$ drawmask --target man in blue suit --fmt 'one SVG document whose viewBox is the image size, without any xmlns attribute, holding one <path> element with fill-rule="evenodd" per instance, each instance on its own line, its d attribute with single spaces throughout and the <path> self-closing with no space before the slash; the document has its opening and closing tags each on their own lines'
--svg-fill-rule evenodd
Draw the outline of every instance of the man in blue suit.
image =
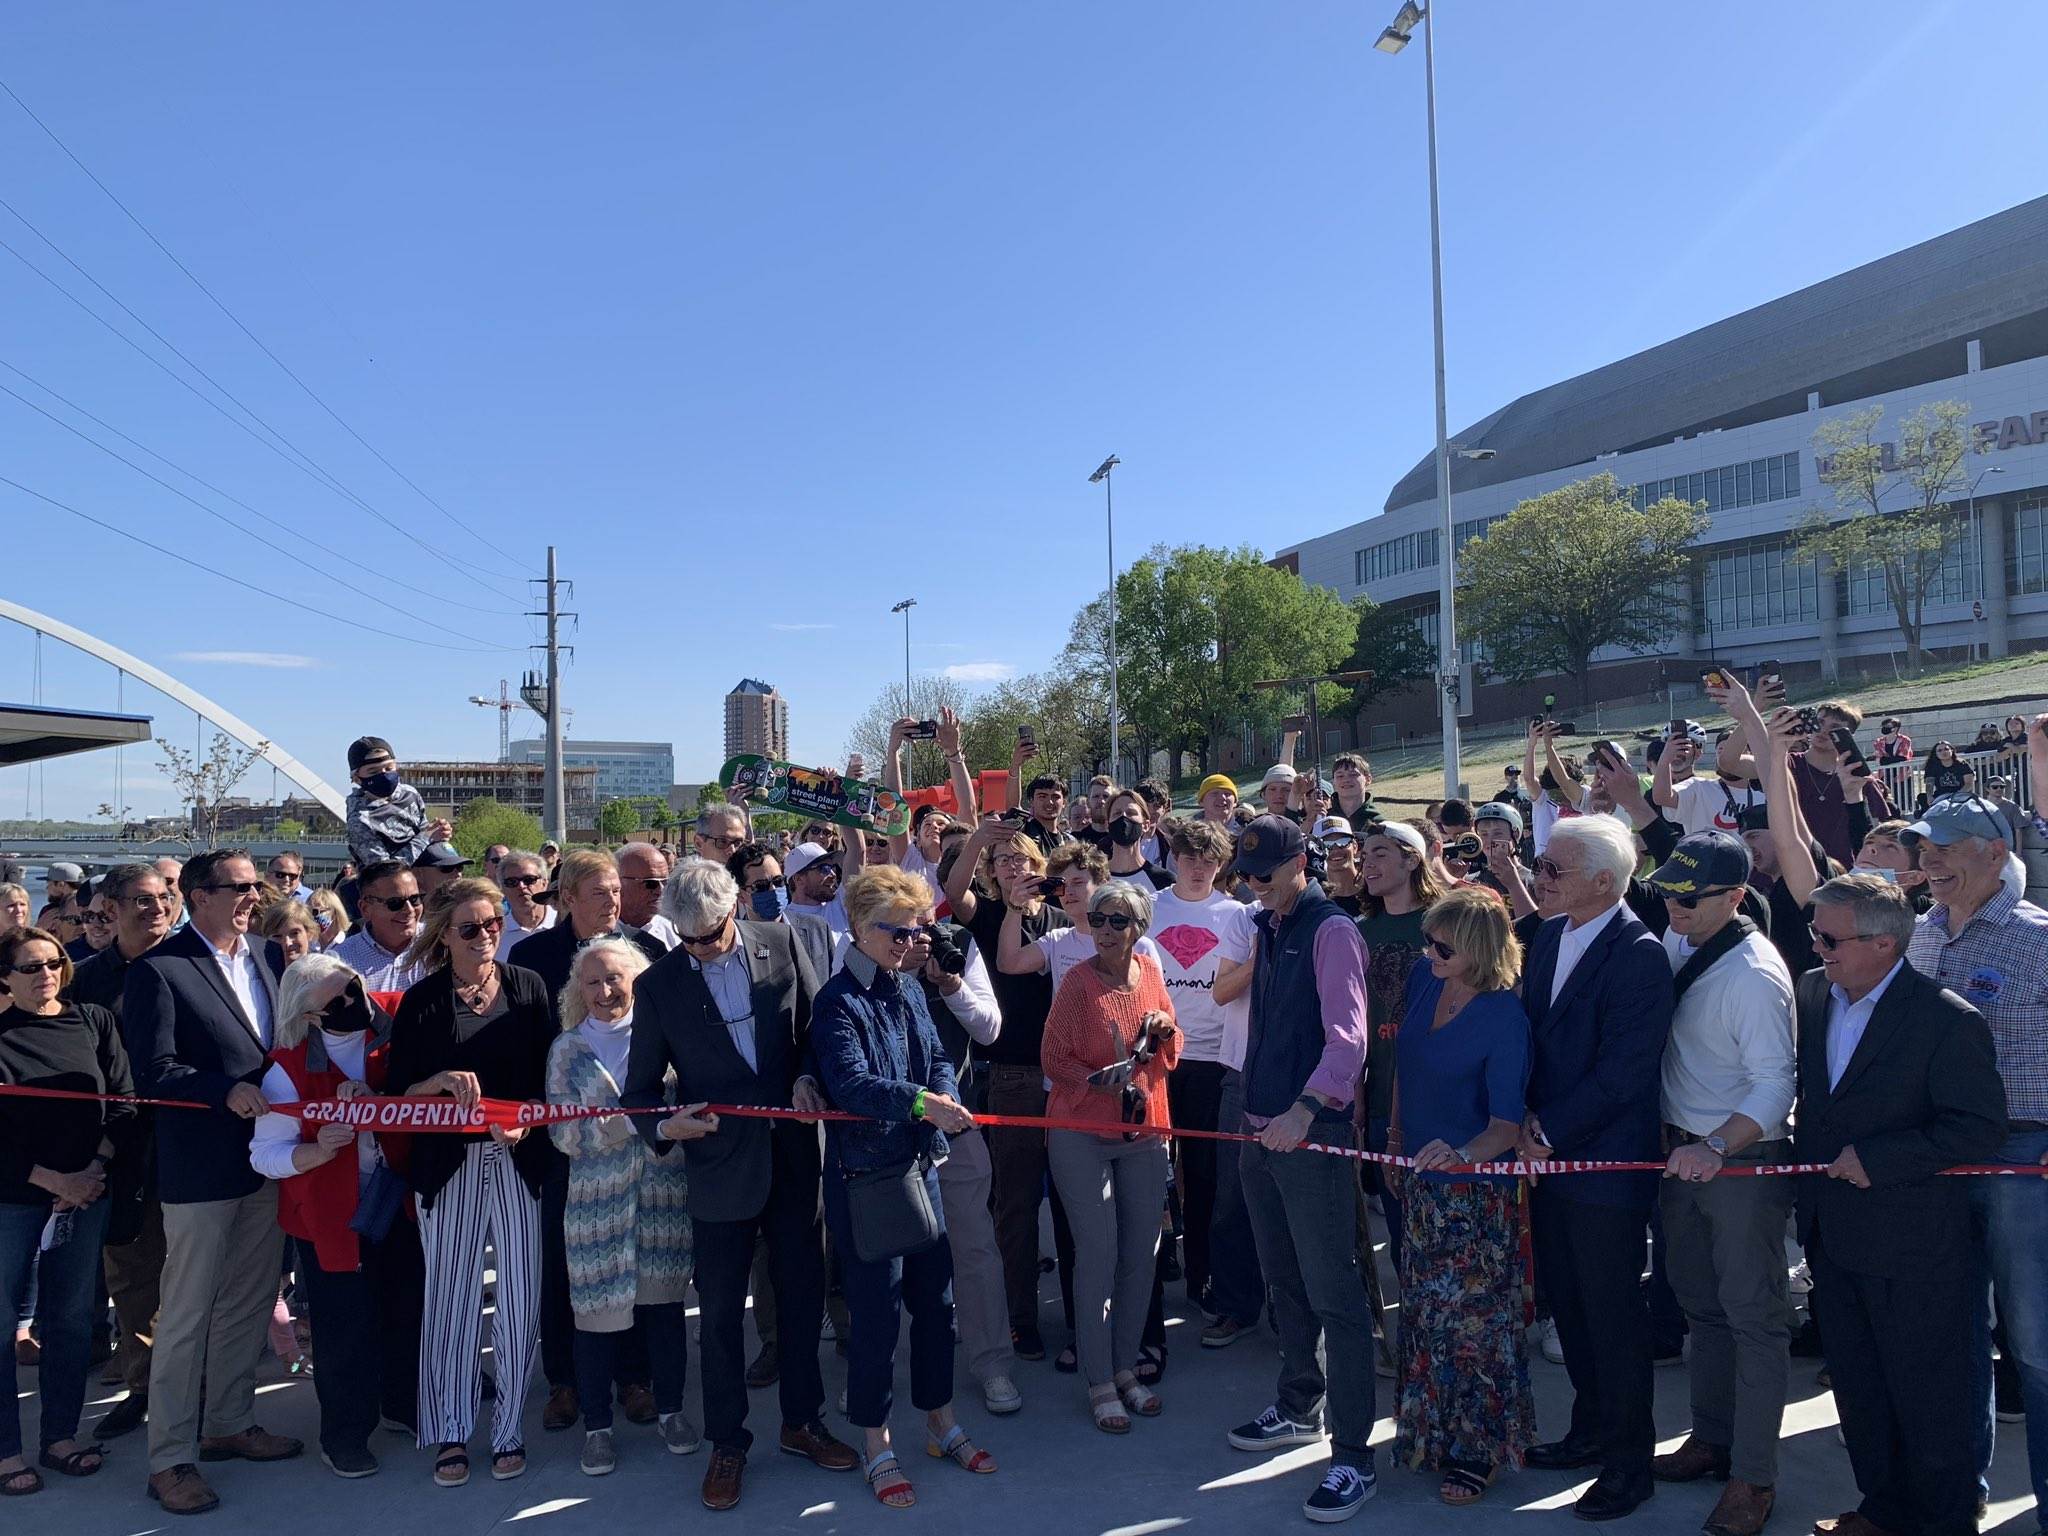
<svg viewBox="0 0 2048 1536">
<path fill-rule="evenodd" d="M 1671 968 L 1661 945 L 1624 901 L 1637 856 L 1630 829 L 1616 817 L 1591 814 L 1558 822 L 1536 867 L 1538 902 L 1554 916 L 1536 933 L 1524 967 L 1523 1000 L 1532 1024 L 1533 1054 L 1520 1156 L 1533 1160 L 1660 1161 L 1660 1068 L 1674 1005 Z M 1579 1518 L 1604 1521 L 1625 1515 L 1651 1497 L 1654 1438 L 1652 1365 L 1648 1316 L 1640 1285 L 1646 1253 L 1645 1229 L 1658 1184 L 1655 1172 L 1563 1174 L 1538 1181 L 1532 1200 L 1533 1246 L 1539 1277 L 1552 1309 L 1575 1394 L 1570 1430 L 1562 1439 L 1530 1448 L 1526 1465 L 1557 1470 L 1600 1464 L 1602 1473 L 1574 1507 Z"/>
<path fill-rule="evenodd" d="M 282 1264 L 275 1185 L 254 1171 L 248 1154 L 254 1122 L 269 1109 L 259 1085 L 267 1069 L 282 962 L 280 947 L 248 931 L 263 888 L 247 850 L 217 850 L 196 855 L 178 877 L 191 922 L 133 963 L 125 982 L 119 1019 L 140 1094 L 205 1106 L 162 1110 L 155 1117 L 157 1166 L 167 1254 L 150 1368 L 148 1493 L 170 1513 L 199 1514 L 219 1503 L 195 1463 L 226 1460 L 277 1461 L 300 1454 L 301 1441 L 266 1431 L 254 1421 L 254 1383 Z"/>
</svg>

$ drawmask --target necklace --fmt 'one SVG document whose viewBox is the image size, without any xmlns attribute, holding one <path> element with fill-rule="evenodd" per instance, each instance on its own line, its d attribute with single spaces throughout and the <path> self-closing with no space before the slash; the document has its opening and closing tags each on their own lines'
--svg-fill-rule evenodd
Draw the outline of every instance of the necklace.
<svg viewBox="0 0 2048 1536">
<path fill-rule="evenodd" d="M 485 999 L 491 991 L 496 981 L 495 964 L 491 963 L 481 970 L 476 981 L 467 985 L 457 981 L 455 988 L 458 997 L 473 1011 L 481 1011 Z"/>
</svg>

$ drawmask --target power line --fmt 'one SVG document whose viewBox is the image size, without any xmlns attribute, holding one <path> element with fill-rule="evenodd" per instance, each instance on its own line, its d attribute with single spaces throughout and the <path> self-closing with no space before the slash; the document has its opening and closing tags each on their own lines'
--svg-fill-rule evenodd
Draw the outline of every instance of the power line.
<svg viewBox="0 0 2048 1536">
<path fill-rule="evenodd" d="M 269 346 L 182 261 L 3 79 L 0 87 L 36 125 L 123 214 L 247 339 L 256 346 L 336 423 L 395 476 L 462 531 L 497 553 L 517 570 L 517 561 L 495 546 L 482 533 L 449 510 L 371 444 Z"/>
<path fill-rule="evenodd" d="M 280 441 L 275 444 L 225 408 L 81 299 L 4 239 L 0 239 L 0 247 L 111 333 L 174 380 L 226 420 L 287 463 L 370 514 L 390 528 L 494 595 L 517 600 L 516 596 L 492 585 L 448 554 L 427 543 L 348 488 L 295 447 L 289 453 L 279 443 L 288 442 L 236 397 L 216 383 L 216 388 Z M 127 308 L 39 229 L 1 199 L 0 204 L 34 234 L 123 309 Z M 210 376 L 192 366 L 211 382 Z M 166 346 L 176 353 L 176 348 L 165 342 Z M 147 323 L 135 318 L 148 329 Z"/>
<path fill-rule="evenodd" d="M 259 533 L 249 529 L 123 455 L 101 443 L 5 384 L 0 382 L 0 392 L 41 415 L 54 424 L 130 468 L 155 484 L 186 501 L 245 537 L 249 538 L 291 559 L 302 559 L 300 552 L 270 539 Z M 281 520 L 237 501 L 257 517 L 279 528 L 289 536 L 297 538 L 304 544 L 346 565 L 352 566 L 379 581 L 388 581 L 426 597 L 439 599 L 436 594 L 397 579 L 364 564 L 341 552 L 302 535 Z M 370 590 L 359 588 L 357 594 L 403 615 L 412 621 L 460 638 L 471 638 L 461 631 L 419 616 L 401 605 L 394 603 Z M 0 359 L 0 366 L 23 377 L 29 377 Z M 56 398 L 63 400 L 52 391 L 48 391 Z"/>
<path fill-rule="evenodd" d="M 0 483 L 32 498 L 142 546 L 156 553 L 274 601 L 277 595 L 275 590 L 240 578 L 214 565 L 208 565 L 131 532 L 0 473 Z M 456 646 L 412 636 L 393 635 L 390 631 L 295 601 L 297 611 L 387 639 L 399 639 L 415 644 L 443 650 L 485 654 L 499 654 L 524 647 L 490 646 Z"/>
<path fill-rule="evenodd" d="M 231 504 L 279 528 L 313 548 L 373 574 L 382 580 L 446 605 L 498 617 L 521 617 L 523 610 L 507 610 L 468 603 L 445 594 L 418 587 L 308 537 L 291 524 L 244 501 L 132 436 L 2 357 L 0 367 L 131 446 Z M 80 432 L 80 436 L 105 452 L 113 452 Z M 78 430 L 60 421 L 67 430 Z"/>
</svg>

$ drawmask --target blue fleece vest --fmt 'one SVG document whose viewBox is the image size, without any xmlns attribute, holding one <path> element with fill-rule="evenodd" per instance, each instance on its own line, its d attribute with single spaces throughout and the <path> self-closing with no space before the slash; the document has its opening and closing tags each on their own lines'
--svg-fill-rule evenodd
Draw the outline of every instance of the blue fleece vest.
<svg viewBox="0 0 2048 1536">
<path fill-rule="evenodd" d="M 1245 1070 L 1245 1110 L 1268 1120 L 1287 1111 L 1301 1095 L 1326 1046 L 1314 968 L 1314 936 L 1326 920 L 1353 920 L 1323 893 L 1320 884 L 1311 880 L 1291 911 L 1276 922 L 1271 911 L 1258 914 L 1257 961 L 1252 985 Z"/>
</svg>

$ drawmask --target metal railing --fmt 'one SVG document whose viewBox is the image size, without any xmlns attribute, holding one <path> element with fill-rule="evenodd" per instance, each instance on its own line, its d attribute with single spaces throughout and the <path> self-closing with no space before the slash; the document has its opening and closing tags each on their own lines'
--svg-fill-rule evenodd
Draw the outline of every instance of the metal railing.
<svg viewBox="0 0 2048 1536">
<path fill-rule="evenodd" d="M 1958 749 L 1957 757 L 1975 772 L 1974 793 L 1987 795 L 1989 778 L 2003 777 L 2009 781 L 2009 797 L 2024 811 L 2033 811 L 2027 767 L 2028 759 L 2025 750 L 1970 751 Z M 1926 789 L 1925 772 L 1925 755 L 1906 763 L 1880 764 L 1873 762 L 1871 766 L 1895 808 L 1903 814 L 1912 813 Z"/>
</svg>

